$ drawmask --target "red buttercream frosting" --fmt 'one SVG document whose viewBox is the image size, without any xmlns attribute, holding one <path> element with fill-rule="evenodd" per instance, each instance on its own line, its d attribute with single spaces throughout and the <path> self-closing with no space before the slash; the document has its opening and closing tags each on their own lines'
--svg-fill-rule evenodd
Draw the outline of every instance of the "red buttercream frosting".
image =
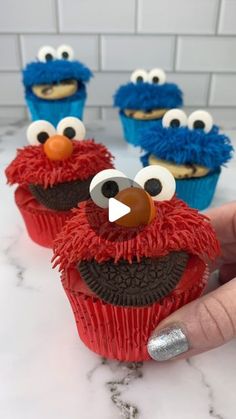
<svg viewBox="0 0 236 419">
<path fill-rule="evenodd" d="M 215 259 L 220 253 L 219 244 L 213 229 L 207 217 L 190 208 L 182 201 L 174 197 L 169 201 L 155 202 L 156 210 L 156 215 L 151 224 L 145 227 L 139 227 L 139 234 L 137 234 L 137 229 L 122 227 L 108 221 L 108 211 L 97 207 L 90 199 L 87 203 L 82 203 L 80 207 L 73 210 L 74 216 L 64 227 L 58 236 L 54 244 L 54 265 L 60 265 L 60 271 L 75 265 L 78 261 L 95 259 L 98 263 L 109 260 L 116 262 L 122 259 L 128 260 L 131 264 L 133 259 L 139 260 L 143 257 L 147 257 L 156 258 L 167 254 L 173 251 L 185 251 L 190 254 L 195 255 L 207 263 L 207 261 Z M 93 228 L 91 226 L 92 220 Z"/>
<path fill-rule="evenodd" d="M 43 145 L 37 146 L 27 146 L 22 149 L 18 149 L 16 158 L 10 164 L 6 170 L 7 179 L 9 184 L 39 184 L 46 188 L 61 183 L 76 180 L 85 180 L 94 175 L 100 171 L 113 167 L 113 157 L 104 145 L 95 143 L 94 140 L 88 140 L 78 141 L 72 140 L 73 144 L 73 152 L 70 158 L 62 161 L 53 161 L 48 159 L 43 150 Z"/>
</svg>

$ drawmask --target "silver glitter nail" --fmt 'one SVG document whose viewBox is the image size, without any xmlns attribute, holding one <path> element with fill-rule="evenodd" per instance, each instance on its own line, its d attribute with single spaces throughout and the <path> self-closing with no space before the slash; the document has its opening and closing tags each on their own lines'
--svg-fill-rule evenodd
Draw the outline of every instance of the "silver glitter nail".
<svg viewBox="0 0 236 419">
<path fill-rule="evenodd" d="M 173 325 L 173 326 L 165 328 L 153 334 L 150 338 L 148 342 L 147 348 L 148 352 L 152 359 L 159 361 L 164 361 L 169 360 L 179 355 L 188 351 L 189 349 L 189 344 L 186 336 L 181 327 L 177 325 Z"/>
</svg>

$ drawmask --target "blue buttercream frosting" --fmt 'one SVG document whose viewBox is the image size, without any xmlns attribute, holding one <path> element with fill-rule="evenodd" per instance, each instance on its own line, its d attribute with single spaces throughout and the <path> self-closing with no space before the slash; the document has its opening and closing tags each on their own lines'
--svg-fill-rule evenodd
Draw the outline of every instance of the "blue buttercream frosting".
<svg viewBox="0 0 236 419">
<path fill-rule="evenodd" d="M 114 106 L 118 107 L 121 109 L 128 109 L 141 110 L 146 111 L 158 108 L 164 108 L 168 109 L 181 107 L 183 103 L 182 92 L 176 84 L 172 83 L 166 83 L 161 85 L 149 83 L 148 82 L 138 83 L 129 82 L 125 85 L 122 85 L 117 91 L 114 96 Z"/>
<path fill-rule="evenodd" d="M 171 127 L 167 128 L 163 127 L 162 124 L 155 124 L 154 126 L 144 129 L 140 132 L 139 143 L 142 148 L 148 152 L 142 157 L 143 165 L 148 161 L 148 157 L 152 154 L 158 158 L 179 164 L 195 164 L 204 166 L 212 170 L 214 170 L 225 164 L 232 157 L 233 149 L 229 138 L 224 134 L 219 132 L 219 127 L 214 125 L 210 131 L 206 133 L 201 129 L 190 129 L 187 127 L 181 127 L 175 128 Z"/>
</svg>

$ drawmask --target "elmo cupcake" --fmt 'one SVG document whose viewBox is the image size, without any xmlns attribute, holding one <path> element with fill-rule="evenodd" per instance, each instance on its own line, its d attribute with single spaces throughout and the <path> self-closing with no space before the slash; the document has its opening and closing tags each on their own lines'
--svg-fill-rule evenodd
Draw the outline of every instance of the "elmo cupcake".
<svg viewBox="0 0 236 419">
<path fill-rule="evenodd" d="M 23 82 L 25 90 L 25 96 L 27 104 L 31 114 L 32 120 L 44 119 L 50 121 L 55 127 L 62 118 L 69 116 L 74 116 L 82 119 L 86 96 L 86 83 L 90 80 L 92 73 L 85 65 L 74 59 L 74 53 L 72 48 L 67 45 L 62 45 L 56 50 L 50 46 L 45 46 L 40 49 L 37 56 L 37 61 L 29 63 L 23 71 Z"/>
<path fill-rule="evenodd" d="M 27 131 L 27 138 L 30 145 L 18 150 L 16 157 L 6 169 L 6 176 L 9 184 L 18 184 L 15 194 L 15 200 L 25 222 L 29 235 L 34 242 L 46 247 L 51 247 L 53 240 L 64 224 L 65 220 L 72 216 L 71 209 L 77 206 L 80 202 L 89 198 L 89 184 L 94 175 L 101 170 L 112 167 L 112 156 L 105 146 L 95 143 L 93 139 L 84 140 L 85 128 L 82 122 L 74 117 L 68 117 L 61 120 L 56 128 L 47 121 L 41 120 L 31 123 Z"/>
<path fill-rule="evenodd" d="M 114 99 L 114 105 L 120 109 L 119 113 L 121 121 L 123 127 L 124 137 L 127 141 L 135 146 L 139 146 L 139 132 L 142 128 L 152 126 L 155 121 L 160 121 L 167 110 L 173 108 L 181 107 L 183 103 L 182 96 L 182 92 L 176 84 L 166 82 L 166 73 L 161 69 L 155 68 L 149 72 L 149 73 L 142 69 L 134 71 L 131 75 L 130 82 L 120 87 L 115 94 Z"/>
<path fill-rule="evenodd" d="M 178 308 L 200 296 L 205 286 L 208 275 L 207 263 L 219 254 L 219 245 L 214 232 L 207 218 L 175 197 L 175 179 L 168 170 L 160 166 L 154 165 L 142 169 L 136 176 L 133 182 L 126 178 L 124 174 L 116 170 L 106 170 L 99 173 L 94 177 L 90 185 L 91 199 L 73 211 L 74 217 L 66 223 L 54 244 L 54 266 L 59 265 L 62 272 L 62 283 L 73 310 L 79 334 L 84 343 L 93 351 L 105 357 L 125 361 L 141 361 L 149 359 L 147 343 L 151 333 L 160 321 Z M 120 218 L 111 213 L 111 197 L 130 210 Z"/>
<path fill-rule="evenodd" d="M 233 148 L 228 137 L 219 132 L 219 127 L 213 125 L 213 120 L 211 116 L 208 112 L 202 110 L 198 110 L 194 112 L 187 118 L 186 114 L 180 109 L 172 109 L 165 114 L 161 124 L 157 124 L 149 129 L 142 130 L 140 137 L 140 146 L 148 152 L 141 159 L 144 166 L 152 164 L 158 164 L 165 167 L 170 170 L 176 180 L 176 188 L 177 196 L 185 201 L 192 207 L 202 210 L 209 206 L 213 198 L 218 180 L 221 170 L 221 166 L 226 164 L 232 156 Z"/>
</svg>

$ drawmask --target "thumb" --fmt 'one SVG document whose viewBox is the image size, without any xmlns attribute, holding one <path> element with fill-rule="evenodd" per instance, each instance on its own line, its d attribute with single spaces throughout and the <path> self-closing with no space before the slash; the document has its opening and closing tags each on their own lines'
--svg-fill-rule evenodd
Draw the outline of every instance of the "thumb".
<svg viewBox="0 0 236 419">
<path fill-rule="evenodd" d="M 216 290 L 192 302 L 178 310 L 162 321 L 154 331 L 148 342 L 147 348 L 150 356 L 157 361 L 165 361 L 177 357 L 186 358 L 199 353 L 212 349 L 225 343 L 236 336 L 236 277 L 234 279 Z"/>
</svg>

